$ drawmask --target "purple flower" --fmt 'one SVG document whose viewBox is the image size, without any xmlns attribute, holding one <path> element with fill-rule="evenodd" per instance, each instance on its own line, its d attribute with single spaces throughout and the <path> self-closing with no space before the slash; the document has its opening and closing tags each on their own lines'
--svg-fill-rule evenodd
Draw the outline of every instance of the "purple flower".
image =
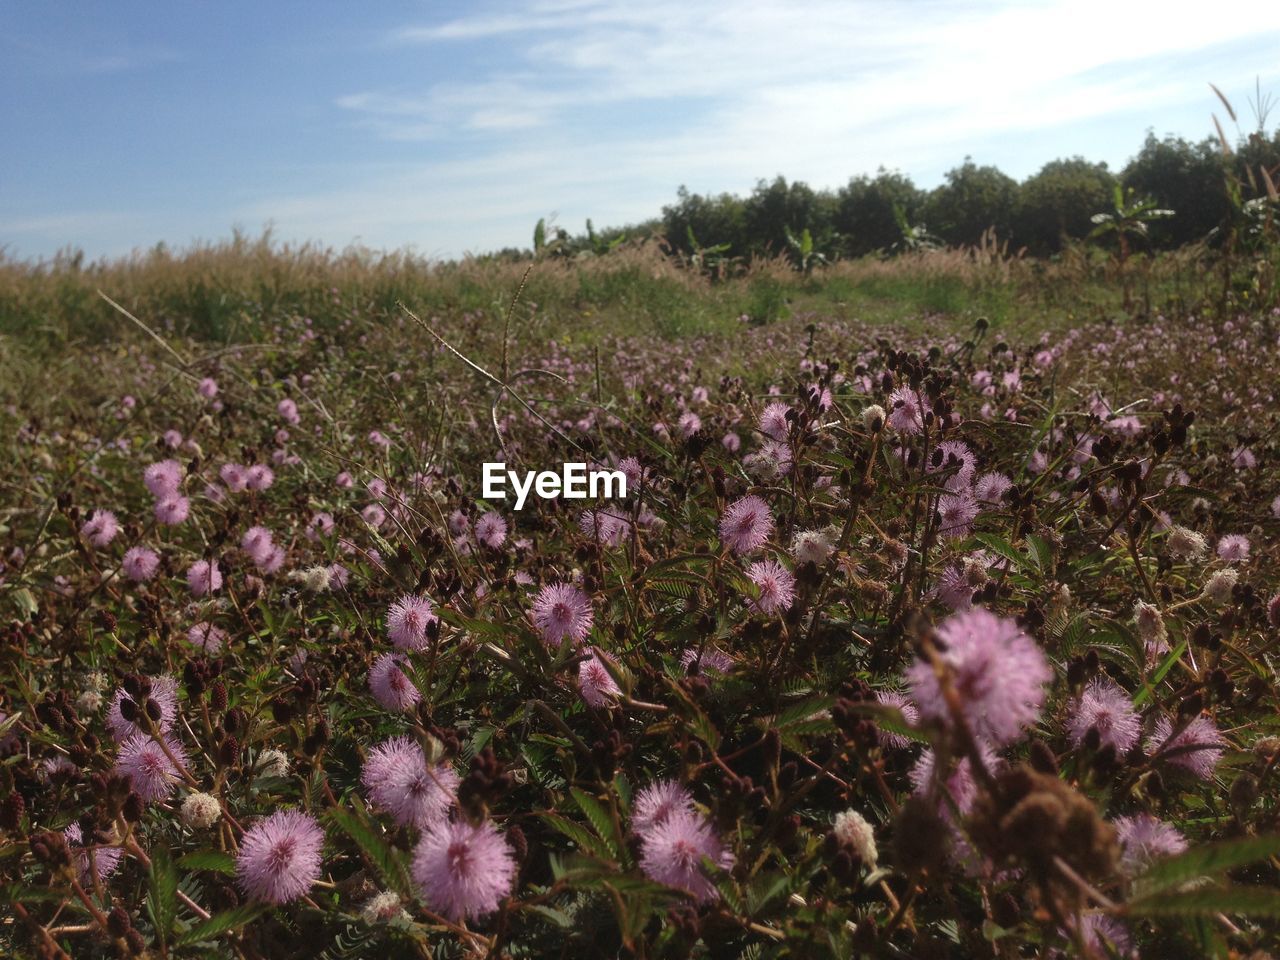
<svg viewBox="0 0 1280 960">
<path fill-rule="evenodd" d="M 1221 537 L 1215 550 L 1221 559 L 1229 563 L 1238 563 L 1248 560 L 1251 546 L 1249 539 L 1243 535 L 1233 534 Z"/>
<path fill-rule="evenodd" d="M 531 616 L 544 641 L 557 646 L 567 638 L 579 643 L 587 636 L 593 623 L 593 612 L 589 598 L 580 590 L 568 584 L 558 583 L 543 587 L 534 600 Z"/>
<path fill-rule="evenodd" d="M 277 412 L 284 421 L 292 425 L 297 425 L 300 421 L 297 405 L 291 398 L 284 398 L 277 403 Z"/>
<path fill-rule="evenodd" d="M 795 579 L 791 572 L 774 560 L 765 560 L 753 564 L 748 571 L 748 577 L 758 589 L 760 595 L 751 604 L 765 614 L 788 610 L 794 602 Z"/>
<path fill-rule="evenodd" d="M 924 400 L 919 392 L 908 387 L 900 387 L 892 393 L 889 400 L 891 410 L 887 423 L 890 428 L 904 434 L 914 434 L 923 431 Z"/>
<path fill-rule="evenodd" d="M 151 579 L 155 574 L 159 565 L 159 556 L 151 549 L 139 546 L 135 546 L 126 552 L 122 561 L 122 569 L 125 575 L 130 579 L 137 582 L 143 582 Z"/>
<path fill-rule="evenodd" d="M 682 653 L 680 663 L 687 674 L 696 664 L 699 672 L 703 674 L 710 672 L 722 674 L 727 673 L 733 666 L 736 661 L 728 654 L 716 647 L 710 646 L 700 651 L 695 648 L 688 648 Z"/>
<path fill-rule="evenodd" d="M 1101 747 L 1112 747 L 1118 756 L 1124 756 L 1137 741 L 1140 734 L 1140 721 L 1128 694 L 1109 678 L 1098 678 L 1090 682 L 1070 707 L 1065 727 L 1074 746 L 1080 747 L 1090 730 L 1097 730 Z"/>
<path fill-rule="evenodd" d="M 898 691 L 880 690 L 875 693 L 875 699 L 880 704 L 897 709 L 906 723 L 914 727 L 919 721 L 919 712 L 906 694 Z M 879 728 L 877 732 L 879 743 L 884 747 L 901 750 L 909 748 L 912 742 L 909 738 L 899 733 L 885 729 Z"/>
<path fill-rule="evenodd" d="M 73 822 L 63 830 L 64 839 L 75 857 L 79 881 L 83 884 L 92 884 L 96 873 L 96 881 L 101 882 L 115 872 L 122 857 L 122 850 L 117 847 L 96 844 L 87 846 L 83 843 L 82 829 L 79 823 Z"/>
<path fill-rule="evenodd" d="M 708 858 L 721 869 L 730 869 L 735 862 L 732 854 L 723 844 L 706 818 L 686 806 L 672 810 L 664 817 L 648 825 L 640 836 L 642 844 L 640 864 L 642 870 L 650 880 L 686 891 L 698 902 L 709 902 L 719 898 L 719 891 L 702 870 L 703 857 Z"/>
<path fill-rule="evenodd" d="M 226 463 L 219 469 L 219 477 L 230 492 L 240 492 L 246 489 L 248 478 L 246 469 L 242 465 L 233 463 Z"/>
<path fill-rule="evenodd" d="M 490 820 L 474 826 L 466 821 L 441 821 L 424 834 L 414 851 L 411 872 L 430 909 L 454 921 L 485 916 L 496 910 L 503 899 L 510 895 L 518 868 L 511 847 Z"/>
<path fill-rule="evenodd" d="M 162 675 L 150 678 L 150 689 L 144 698 L 154 700 L 160 710 L 160 718 L 155 723 L 157 730 L 166 734 L 174 723 L 177 713 L 177 682 L 172 676 Z M 125 718 L 121 704 L 127 699 L 133 701 L 123 686 L 115 691 L 106 714 L 106 722 L 115 740 L 119 743 L 136 734 L 147 732 L 142 725 Z M 144 709 L 142 705 L 134 703 L 133 711 Z"/>
<path fill-rule="evenodd" d="M 262 526 L 253 526 L 246 531 L 241 539 L 241 548 L 255 565 L 262 566 L 269 558 L 274 548 L 273 535 L 270 530 Z"/>
<path fill-rule="evenodd" d="M 939 533 L 945 538 L 957 538 L 965 536 L 971 531 L 973 521 L 979 513 L 978 503 L 966 492 L 952 494 L 944 494 L 939 496 L 936 507 L 939 525 Z"/>
<path fill-rule="evenodd" d="M 185 764 L 185 752 L 180 742 L 165 735 L 165 742 L 168 752 L 153 738 L 144 734 L 136 734 L 121 742 L 114 770 L 128 779 L 132 788 L 145 802 L 166 798 L 181 780 L 181 768 L 171 760 L 169 754 L 180 764 Z"/>
<path fill-rule="evenodd" d="M 191 594 L 195 597 L 201 597 L 217 591 L 222 587 L 223 579 L 216 561 L 201 560 L 192 564 L 187 573 L 187 580 Z"/>
<path fill-rule="evenodd" d="M 157 501 L 154 508 L 154 512 L 157 522 L 164 525 L 178 525 L 184 522 L 189 517 L 190 502 L 188 498 L 174 495 Z"/>
<path fill-rule="evenodd" d="M 386 653 L 376 660 L 370 670 L 369 681 L 371 691 L 378 702 L 386 709 L 401 712 L 411 710 L 421 699 L 421 694 L 405 673 L 400 668 L 399 664 L 406 662 L 407 658 L 403 654 Z"/>
<path fill-rule="evenodd" d="M 506 521 L 496 512 L 487 512 L 479 517 L 474 526 L 474 532 L 478 542 L 493 549 L 499 549 L 506 540 L 508 529 Z"/>
<path fill-rule="evenodd" d="M 386 619 L 387 636 L 397 648 L 411 650 L 422 650 L 428 645 L 427 630 L 438 618 L 434 615 L 431 601 L 424 597 L 406 594 L 402 596 L 388 608 Z"/>
<path fill-rule="evenodd" d="M 1147 744 L 1148 755 L 1154 758 L 1158 755 L 1161 760 L 1188 770 L 1202 779 L 1210 779 L 1217 762 L 1225 752 L 1226 742 L 1216 725 L 1208 717 L 1195 717 L 1183 730 L 1171 737 L 1173 726 L 1167 718 L 1162 717 L 1157 721 L 1152 737 Z"/>
<path fill-rule="evenodd" d="M 217 395 L 219 388 L 217 383 L 213 378 L 205 377 L 199 382 L 197 390 L 200 396 L 206 399 L 212 399 Z"/>
<path fill-rule="evenodd" d="M 1184 836 L 1174 827 L 1147 813 L 1116 818 L 1114 824 L 1122 849 L 1121 864 L 1126 873 L 1131 875 L 1140 871 L 1155 859 L 1179 853 L 1187 849 L 1188 844 Z"/>
<path fill-rule="evenodd" d="M 371 750 L 361 772 L 361 779 L 373 804 L 386 811 L 400 825 L 428 829 L 444 819 L 455 802 L 460 779 L 452 767 L 445 763 L 429 767 L 420 746 L 408 737 L 395 737 Z"/>
<path fill-rule="evenodd" d="M 237 881 L 242 891 L 253 899 L 273 905 L 281 905 L 305 895 L 320 876 L 324 833 L 315 819 L 302 811 L 291 809 L 279 811 L 254 824 L 243 836 L 236 862 Z"/>
<path fill-rule="evenodd" d="M 256 464 L 247 468 L 245 476 L 245 485 L 249 490 L 260 491 L 268 489 L 274 482 L 274 472 L 264 464 Z"/>
<path fill-rule="evenodd" d="M 1000 618 L 979 607 L 952 615 L 938 627 L 939 658 L 946 667 L 971 734 L 998 747 L 1021 738 L 1025 727 L 1038 720 L 1052 670 L 1040 649 L 1013 621 Z M 950 724 L 952 718 L 944 700 L 931 662 L 918 661 L 907 672 L 912 698 L 923 715 Z"/>
<path fill-rule="evenodd" d="M 621 694 L 621 690 L 606 666 L 602 654 L 593 646 L 589 651 L 589 656 L 579 664 L 578 680 L 579 690 L 584 701 L 591 706 L 598 708 L 611 705 L 614 698 Z"/>
<path fill-rule="evenodd" d="M 163 500 L 176 497 L 185 474 L 185 470 L 177 460 L 167 459 L 150 465 L 146 467 L 143 474 L 144 484 L 156 499 Z"/>
<path fill-rule="evenodd" d="M 187 640 L 204 654 L 215 656 L 222 650 L 227 636 L 226 631 L 212 624 L 206 623 L 197 623 L 190 627 L 187 633 Z"/>
<path fill-rule="evenodd" d="M 80 529 L 80 534 L 95 547 L 101 548 L 107 546 L 117 536 L 121 529 L 116 517 L 110 510 L 95 510 Z"/>
<path fill-rule="evenodd" d="M 776 402 L 768 405 L 761 415 L 759 422 L 759 430 L 775 441 L 785 441 L 788 436 L 790 425 L 786 415 L 792 410 L 787 404 Z"/>
<path fill-rule="evenodd" d="M 694 808 L 692 796 L 684 786 L 672 779 L 665 779 L 653 783 L 640 790 L 636 795 L 632 807 L 631 828 L 637 835 L 645 834 L 676 811 L 685 811 L 692 812 Z"/>
<path fill-rule="evenodd" d="M 766 542 L 774 528 L 774 519 L 768 504 L 758 496 L 748 495 L 731 504 L 724 512 L 719 527 L 721 539 L 728 548 L 739 555 L 753 552 Z"/>
</svg>

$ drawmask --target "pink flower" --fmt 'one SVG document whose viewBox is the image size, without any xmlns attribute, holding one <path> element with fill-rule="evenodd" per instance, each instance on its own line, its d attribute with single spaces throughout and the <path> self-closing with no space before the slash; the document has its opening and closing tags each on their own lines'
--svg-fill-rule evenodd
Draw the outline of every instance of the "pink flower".
<svg viewBox="0 0 1280 960">
<path fill-rule="evenodd" d="M 404 713 L 413 708 L 421 698 L 420 692 L 400 668 L 401 663 L 407 662 L 407 658 L 402 654 L 386 653 L 376 660 L 370 670 L 369 681 L 371 691 L 378 702 L 386 709 Z"/>
<path fill-rule="evenodd" d="M 207 623 L 198 623 L 190 627 L 187 633 L 187 639 L 193 646 L 208 655 L 215 656 L 222 650 L 227 636 L 226 631 L 214 625 Z"/>
<path fill-rule="evenodd" d="M 277 405 L 277 412 L 283 420 L 292 425 L 296 425 L 301 421 L 296 403 L 291 398 L 283 398 Z"/>
<path fill-rule="evenodd" d="M 478 519 L 473 527 L 477 541 L 493 549 L 499 549 L 506 540 L 508 529 L 506 521 L 497 512 L 487 512 Z"/>
<path fill-rule="evenodd" d="M 190 502 L 188 498 L 179 496 L 172 496 L 157 501 L 154 508 L 154 512 L 157 522 L 166 525 L 178 525 L 186 521 L 189 515 Z"/>
<path fill-rule="evenodd" d="M 875 699 L 880 704 L 897 709 L 908 726 L 915 726 L 919 720 L 919 711 L 906 694 L 898 691 L 882 690 L 876 692 Z M 911 746 L 912 741 L 905 735 L 879 727 L 877 733 L 878 741 L 884 747 L 892 749 L 903 750 Z"/>
<path fill-rule="evenodd" d="M 708 858 L 721 869 L 730 869 L 735 862 L 732 854 L 723 844 L 705 817 L 687 808 L 675 808 L 661 819 L 648 825 L 641 835 L 642 849 L 640 865 L 646 876 L 653 881 L 686 891 L 697 902 L 709 902 L 718 899 L 719 891 L 703 871 L 703 859 Z"/>
<path fill-rule="evenodd" d="M 419 650 L 426 648 L 429 642 L 428 631 L 439 619 L 434 615 L 431 601 L 424 597 L 405 594 L 388 608 L 386 619 L 387 637 L 400 649 Z"/>
<path fill-rule="evenodd" d="M 460 779 L 452 767 L 444 763 L 429 768 L 421 747 L 410 738 L 401 736 L 390 739 L 371 750 L 361 772 L 361 780 L 373 804 L 390 814 L 398 825 L 429 829 L 444 819 L 455 802 Z"/>
<path fill-rule="evenodd" d="M 103 881 L 114 873 L 122 857 L 122 850 L 118 847 L 94 844 L 87 846 L 83 843 L 82 828 L 78 822 L 72 822 L 63 831 L 64 838 L 75 859 L 79 879 L 82 885 L 93 883 L 94 873 L 98 882 Z"/>
<path fill-rule="evenodd" d="M 638 835 L 645 834 L 676 811 L 694 812 L 693 798 L 687 789 L 677 781 L 669 778 L 651 783 L 636 794 L 632 807 L 631 829 Z"/>
<path fill-rule="evenodd" d="M 908 387 L 900 387 L 892 393 L 889 400 L 891 410 L 887 422 L 889 427 L 903 434 L 915 434 L 922 431 L 924 423 L 923 418 L 925 407 L 924 401 L 919 392 Z"/>
<path fill-rule="evenodd" d="M 580 692 L 584 701 L 592 707 L 601 708 L 612 704 L 613 698 L 621 694 L 621 690 L 606 666 L 600 652 L 593 647 L 589 651 L 590 655 L 579 664 L 578 681 Z"/>
<path fill-rule="evenodd" d="M 791 407 L 783 403 L 775 402 L 768 405 L 761 414 L 759 422 L 759 429 L 767 436 L 776 441 L 785 441 L 788 437 L 790 426 L 787 416 L 791 411 Z"/>
<path fill-rule="evenodd" d="M 121 528 L 114 514 L 107 510 L 95 510 L 81 527 L 80 534 L 94 546 L 99 548 L 106 547 L 118 534 Z"/>
<path fill-rule="evenodd" d="M 217 383 L 213 378 L 207 377 L 200 381 L 197 389 L 200 396 L 206 399 L 213 399 L 220 391 Z"/>
<path fill-rule="evenodd" d="M 231 463 L 226 463 L 219 469 L 219 477 L 230 492 L 240 492 L 246 489 L 248 478 L 246 468 L 239 464 Z"/>
<path fill-rule="evenodd" d="M 759 597 L 752 601 L 752 605 L 760 611 L 767 614 L 788 610 L 794 602 L 795 579 L 791 572 L 774 560 L 764 560 L 753 564 L 748 571 L 748 577 L 759 590 Z"/>
<path fill-rule="evenodd" d="M 678 426 L 681 432 L 681 436 L 687 439 L 694 436 L 701 428 L 701 421 L 697 414 L 691 411 L 687 411 L 678 419 Z"/>
<path fill-rule="evenodd" d="M 1040 648 L 1013 621 L 1002 619 L 979 607 L 954 614 L 938 626 L 939 657 L 949 673 L 951 683 L 958 696 L 971 734 L 998 747 L 1021 738 L 1024 729 L 1038 719 L 1052 671 Z M 952 722 L 931 663 L 921 660 L 907 671 L 912 697 L 923 715 L 948 725 Z"/>
<path fill-rule="evenodd" d="M 263 526 L 253 526 L 244 533 L 240 541 L 241 548 L 255 565 L 261 565 L 268 560 L 274 546 L 272 532 Z"/>
<path fill-rule="evenodd" d="M 545 642 L 557 646 L 567 638 L 579 643 L 589 634 L 593 621 L 593 612 L 589 598 L 580 590 L 568 584 L 559 583 L 546 586 L 536 595 L 531 612 L 532 620 Z"/>
<path fill-rule="evenodd" d="M 965 536 L 971 531 L 973 521 L 977 516 L 979 511 L 977 502 L 966 492 L 958 494 L 944 494 L 938 497 L 937 508 L 940 535 L 947 538 L 957 538 Z"/>
<path fill-rule="evenodd" d="M 1071 706 L 1065 726 L 1073 744 L 1079 748 L 1090 730 L 1097 730 L 1101 747 L 1112 747 L 1117 755 L 1123 757 L 1138 740 L 1141 725 L 1128 694 L 1110 679 L 1100 678 L 1090 682 Z"/>
<path fill-rule="evenodd" d="M 1234 534 L 1224 536 L 1218 541 L 1216 552 L 1221 559 L 1229 563 L 1239 563 L 1248 560 L 1251 544 L 1248 538 L 1242 535 Z"/>
<path fill-rule="evenodd" d="M 725 434 L 721 439 L 721 444 L 726 451 L 730 453 L 735 453 L 739 451 L 741 447 L 741 439 L 737 433 L 730 431 Z"/>
<path fill-rule="evenodd" d="M 181 445 L 183 438 L 181 433 L 173 428 L 164 432 L 162 439 L 166 446 L 172 449 L 176 448 Z"/>
<path fill-rule="evenodd" d="M 411 872 L 429 908 L 453 921 L 483 917 L 495 911 L 503 899 L 510 895 L 515 881 L 517 866 L 512 847 L 488 819 L 477 826 L 462 820 L 441 822 L 424 834 L 414 851 Z"/>
<path fill-rule="evenodd" d="M 149 699 L 156 703 L 160 713 L 160 719 L 153 721 L 159 732 L 166 733 L 172 726 L 177 716 L 177 681 L 167 674 L 150 678 L 142 684 L 144 688 L 137 700 L 144 701 L 139 703 L 122 687 L 116 689 L 106 714 L 106 722 L 114 739 L 119 743 L 136 734 L 147 732 L 147 728 L 139 722 L 141 718 L 138 712 L 145 709 L 144 702 Z M 122 707 L 125 700 L 131 701 L 132 707 Z M 125 718 L 126 710 L 133 719 Z"/>
<path fill-rule="evenodd" d="M 144 734 L 135 734 L 121 743 L 114 771 L 128 779 L 132 788 L 144 801 L 149 802 L 168 797 L 182 778 L 181 768 L 170 759 L 169 754 L 180 764 L 185 763 L 185 751 L 177 740 L 166 737 L 165 742 L 168 752 L 152 737 Z"/>
<path fill-rule="evenodd" d="M 731 670 L 735 662 L 731 656 L 713 645 L 700 651 L 695 648 L 688 648 L 683 651 L 680 662 L 686 673 L 693 671 L 696 665 L 697 673 L 704 674 L 708 672 L 723 674 Z"/>
<path fill-rule="evenodd" d="M 739 555 L 753 552 L 766 542 L 774 529 L 774 519 L 768 504 L 758 496 L 748 495 L 731 504 L 724 512 L 719 527 L 721 539 L 728 548 Z"/>
<path fill-rule="evenodd" d="M 185 474 L 184 469 L 178 461 L 171 459 L 154 463 L 145 468 L 143 476 L 145 485 L 155 498 L 162 500 L 176 496 Z"/>
<path fill-rule="evenodd" d="M 1227 742 L 1211 719 L 1201 716 L 1195 718 L 1175 736 L 1171 736 L 1173 728 L 1169 720 L 1163 716 L 1157 721 L 1152 737 L 1146 745 L 1148 755 L 1188 770 L 1198 777 L 1206 780 L 1211 778 L 1217 762 L 1225 752 Z"/>
<path fill-rule="evenodd" d="M 146 547 L 136 546 L 126 552 L 122 561 L 122 569 L 125 575 L 130 579 L 137 582 L 143 582 L 151 579 L 155 574 L 159 565 L 159 556 L 153 551 Z"/>
<path fill-rule="evenodd" d="M 302 811 L 291 809 L 279 811 L 256 823 L 244 834 L 236 860 L 237 881 L 242 891 L 252 899 L 275 905 L 281 905 L 305 895 L 320 876 L 324 833 L 315 819 Z"/>
<path fill-rule="evenodd" d="M 1183 852 L 1187 849 L 1188 844 L 1184 836 L 1174 827 L 1149 814 L 1142 813 L 1131 816 L 1119 817 L 1113 822 L 1122 848 L 1121 864 L 1127 874 L 1134 875 L 1156 859 Z"/>
<path fill-rule="evenodd" d="M 258 491 L 266 490 L 273 484 L 274 474 L 270 467 L 263 464 L 256 464 L 249 467 L 246 472 L 246 487 L 251 490 Z"/>
<path fill-rule="evenodd" d="M 201 597 L 217 591 L 222 587 L 223 581 L 222 575 L 215 561 L 200 560 L 192 564 L 187 573 L 187 580 L 191 594 L 196 597 Z"/>
</svg>

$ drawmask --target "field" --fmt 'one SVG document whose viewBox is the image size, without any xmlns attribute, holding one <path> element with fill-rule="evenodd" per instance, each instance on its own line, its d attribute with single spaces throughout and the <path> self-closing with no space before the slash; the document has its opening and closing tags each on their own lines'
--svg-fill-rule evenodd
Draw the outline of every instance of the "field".
<svg viewBox="0 0 1280 960">
<path fill-rule="evenodd" d="M 428 265 L 413 258 L 280 247 L 239 237 L 228 245 L 96 266 L 68 257 L 40 268 L 0 260 L 0 630 L 0 953 L 44 957 L 1264 957 L 1280 946 L 1280 696 L 1277 692 L 1280 321 L 1268 262 L 1220 265 L 1205 249 L 1120 261 L 1076 248 L 1049 262 L 1021 259 L 996 246 L 839 263 L 804 274 L 782 261 L 759 262 L 726 280 L 637 243 L 600 257 Z M 498 459 L 523 472 L 579 461 L 625 474 L 626 499 L 481 500 L 482 464 Z"/>
</svg>

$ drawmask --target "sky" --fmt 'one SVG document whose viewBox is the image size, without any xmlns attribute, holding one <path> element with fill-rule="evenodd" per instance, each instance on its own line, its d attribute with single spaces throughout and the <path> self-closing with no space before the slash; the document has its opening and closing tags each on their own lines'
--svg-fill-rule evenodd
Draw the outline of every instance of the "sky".
<svg viewBox="0 0 1280 960">
<path fill-rule="evenodd" d="M 0 0 L 0 245 L 7 258 L 39 260 L 71 246 L 93 258 L 122 256 L 163 242 L 173 249 L 271 228 L 278 240 L 407 249 L 438 260 L 531 244 L 534 223 L 543 216 L 577 234 L 590 216 L 598 228 L 656 217 L 682 184 L 698 193 L 749 193 L 759 179 L 780 175 L 828 189 L 885 165 L 931 188 L 967 156 L 1023 179 L 1054 158 L 1078 155 L 1119 168 L 1139 149 L 1147 130 L 1199 139 L 1213 132 L 1214 112 L 1234 131 L 1209 83 L 1232 98 L 1245 131 L 1255 123 L 1247 104 L 1255 88 L 1280 96 L 1280 4 L 1249 0 L 1200 3 L 1136 0 L 737 0 L 542 0 L 468 3 L 222 0 L 216 3 L 40 3 Z"/>
</svg>

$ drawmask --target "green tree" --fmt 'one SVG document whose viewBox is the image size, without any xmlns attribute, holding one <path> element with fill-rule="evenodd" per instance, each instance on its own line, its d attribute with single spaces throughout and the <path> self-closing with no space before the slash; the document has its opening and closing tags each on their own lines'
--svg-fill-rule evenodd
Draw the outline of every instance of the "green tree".
<svg viewBox="0 0 1280 960">
<path fill-rule="evenodd" d="M 1121 178 L 1124 187 L 1137 195 L 1152 199 L 1157 207 L 1177 210 L 1177 217 L 1155 226 L 1149 231 L 1152 247 L 1164 249 L 1203 240 L 1231 214 L 1225 186 L 1224 169 L 1220 145 L 1215 137 L 1193 144 L 1182 138 L 1169 136 L 1160 141 L 1149 131 L 1142 148 L 1126 167 Z"/>
<path fill-rule="evenodd" d="M 915 223 L 920 214 L 925 195 L 908 177 L 896 171 L 888 171 L 882 166 L 874 179 L 863 176 L 853 178 L 837 192 L 834 228 L 839 235 L 841 252 L 846 256 L 859 257 L 878 251 L 888 251 L 903 242 L 902 217 L 909 223 Z"/>
<path fill-rule="evenodd" d="M 992 165 L 978 166 L 967 156 L 963 165 L 948 172 L 945 183 L 930 193 L 924 209 L 924 223 L 946 243 L 954 246 L 977 244 L 986 230 L 993 228 L 1000 239 L 1010 239 L 1018 195 L 1018 183 Z"/>
<path fill-rule="evenodd" d="M 1027 247 L 1030 253 L 1037 256 L 1046 256 L 1060 251 L 1064 240 L 1079 240 L 1088 237 L 1094 227 L 1092 215 L 1109 206 L 1117 180 L 1104 163 L 1092 163 L 1078 157 L 1051 161 L 1023 183 L 1019 191 L 1014 220 L 1013 234 L 1018 245 Z"/>
</svg>

